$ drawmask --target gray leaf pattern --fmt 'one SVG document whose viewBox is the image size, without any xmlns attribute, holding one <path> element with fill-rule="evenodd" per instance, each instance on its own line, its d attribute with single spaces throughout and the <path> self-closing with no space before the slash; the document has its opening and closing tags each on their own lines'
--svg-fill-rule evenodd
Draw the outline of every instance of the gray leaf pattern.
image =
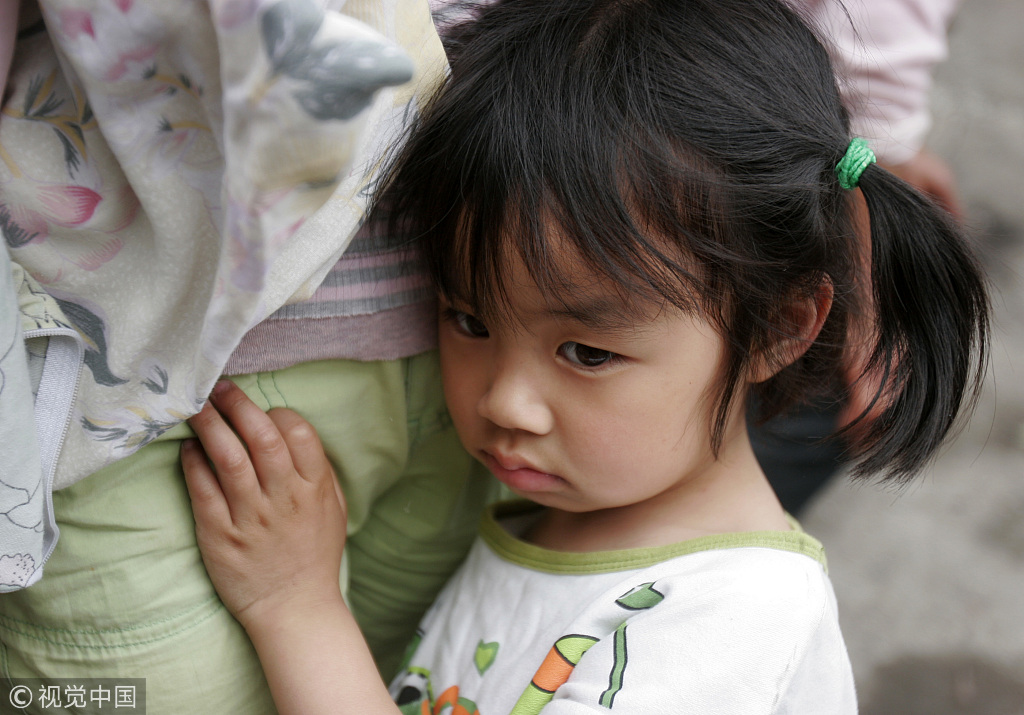
<svg viewBox="0 0 1024 715">
<path fill-rule="evenodd" d="M 288 75 L 292 75 L 296 66 L 300 65 L 323 21 L 322 11 L 310 0 L 286 0 L 268 8 L 261 18 L 261 29 L 268 56 L 275 73 Z"/>
<path fill-rule="evenodd" d="M 297 81 L 301 86 L 293 92 L 297 102 L 312 117 L 320 121 L 351 119 L 369 106 L 374 92 L 382 87 L 402 84 L 413 78 L 412 62 L 398 49 L 386 43 L 363 40 L 314 44 L 313 40 L 323 22 L 323 15 L 315 5 L 307 0 L 287 0 L 271 7 L 261 18 L 261 28 L 269 59 L 274 71 Z"/>
<path fill-rule="evenodd" d="M 113 374 L 108 364 L 106 334 L 106 327 L 102 319 L 96 314 L 80 304 L 64 300 L 56 299 L 57 303 L 65 315 L 75 326 L 78 331 L 86 338 L 87 344 L 85 355 L 85 362 L 92 372 L 95 380 L 98 384 L 110 386 L 123 384 L 128 381 Z"/>
</svg>

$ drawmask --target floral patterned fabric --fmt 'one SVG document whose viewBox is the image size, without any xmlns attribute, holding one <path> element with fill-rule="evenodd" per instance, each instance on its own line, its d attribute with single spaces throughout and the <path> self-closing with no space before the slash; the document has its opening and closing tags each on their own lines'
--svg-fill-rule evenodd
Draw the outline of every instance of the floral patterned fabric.
<svg viewBox="0 0 1024 715">
<path fill-rule="evenodd" d="M 142 447 L 199 409 L 243 334 L 283 304 L 308 297 L 341 254 L 363 217 L 368 182 L 384 148 L 396 139 L 420 89 L 430 87 L 446 66 L 425 2 L 418 0 L 277 0 L 40 0 L 43 22 L 20 31 L 0 121 L 0 221 L 13 289 L 0 294 L 0 359 L 20 319 L 29 363 L 0 362 L 0 370 L 18 376 L 0 383 L 0 426 L 17 424 L 24 435 L 36 424 L 37 443 L 0 447 L 0 591 L 24 587 L 37 579 L 57 536 L 49 506 L 49 490 L 65 487 Z M 35 395 L 35 417 L 5 387 L 28 383 Z"/>
</svg>

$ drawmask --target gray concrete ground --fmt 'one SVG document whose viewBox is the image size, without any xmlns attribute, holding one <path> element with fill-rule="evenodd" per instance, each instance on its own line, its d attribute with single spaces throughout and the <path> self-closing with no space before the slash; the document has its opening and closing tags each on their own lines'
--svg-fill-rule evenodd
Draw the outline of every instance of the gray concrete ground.
<svg viewBox="0 0 1024 715">
<path fill-rule="evenodd" d="M 954 167 L 967 208 L 967 218 L 990 273 L 996 314 L 991 371 L 981 403 L 969 427 L 919 480 L 902 493 L 838 480 L 812 504 L 801 520 L 826 545 L 864 715 L 1024 715 L 1024 203 L 1024 4 L 1019 0 L 964 0 L 951 32 L 951 59 L 939 69 L 933 100 L 936 122 L 928 144 Z"/>
</svg>

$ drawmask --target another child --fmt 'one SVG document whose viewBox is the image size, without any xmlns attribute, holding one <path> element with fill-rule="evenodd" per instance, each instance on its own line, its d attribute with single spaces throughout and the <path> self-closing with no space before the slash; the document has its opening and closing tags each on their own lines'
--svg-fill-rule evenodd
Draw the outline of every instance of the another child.
<svg viewBox="0 0 1024 715">
<path fill-rule="evenodd" d="M 879 385 L 876 403 L 849 432 L 859 473 L 909 480 L 933 454 L 983 377 L 989 310 L 983 281 L 962 237 L 947 215 L 877 165 L 860 140 L 851 140 L 827 54 L 797 15 L 777 0 L 505 0 L 456 31 L 451 75 L 401 152 L 383 192 L 396 216 L 420 238 L 440 296 L 440 347 L 447 404 L 464 446 L 524 501 L 497 505 L 485 516 L 475 548 L 428 614 L 389 699 L 336 584 L 346 525 L 332 473 L 309 423 L 287 409 L 264 413 L 227 382 L 192 423 L 201 440 L 182 451 L 204 561 L 224 601 L 253 639 L 281 713 L 358 712 L 544 714 L 620 711 L 628 713 L 855 713 L 854 687 L 821 546 L 785 515 L 752 454 L 744 419 L 746 400 L 755 393 L 767 417 L 812 395 L 861 353 L 871 355 L 865 378 Z M 870 216 L 870 278 L 856 219 L 860 194 Z"/>
</svg>

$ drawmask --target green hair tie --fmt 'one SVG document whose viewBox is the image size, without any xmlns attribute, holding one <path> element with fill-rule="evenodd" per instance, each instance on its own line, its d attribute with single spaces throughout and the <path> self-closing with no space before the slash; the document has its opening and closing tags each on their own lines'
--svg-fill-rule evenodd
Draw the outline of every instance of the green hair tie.
<svg viewBox="0 0 1024 715">
<path fill-rule="evenodd" d="M 868 165 L 875 163 L 876 158 L 865 139 L 861 138 L 855 138 L 850 141 L 844 156 L 836 166 L 834 171 L 841 187 L 848 190 L 855 188 L 858 184 L 861 176 Z"/>
</svg>

